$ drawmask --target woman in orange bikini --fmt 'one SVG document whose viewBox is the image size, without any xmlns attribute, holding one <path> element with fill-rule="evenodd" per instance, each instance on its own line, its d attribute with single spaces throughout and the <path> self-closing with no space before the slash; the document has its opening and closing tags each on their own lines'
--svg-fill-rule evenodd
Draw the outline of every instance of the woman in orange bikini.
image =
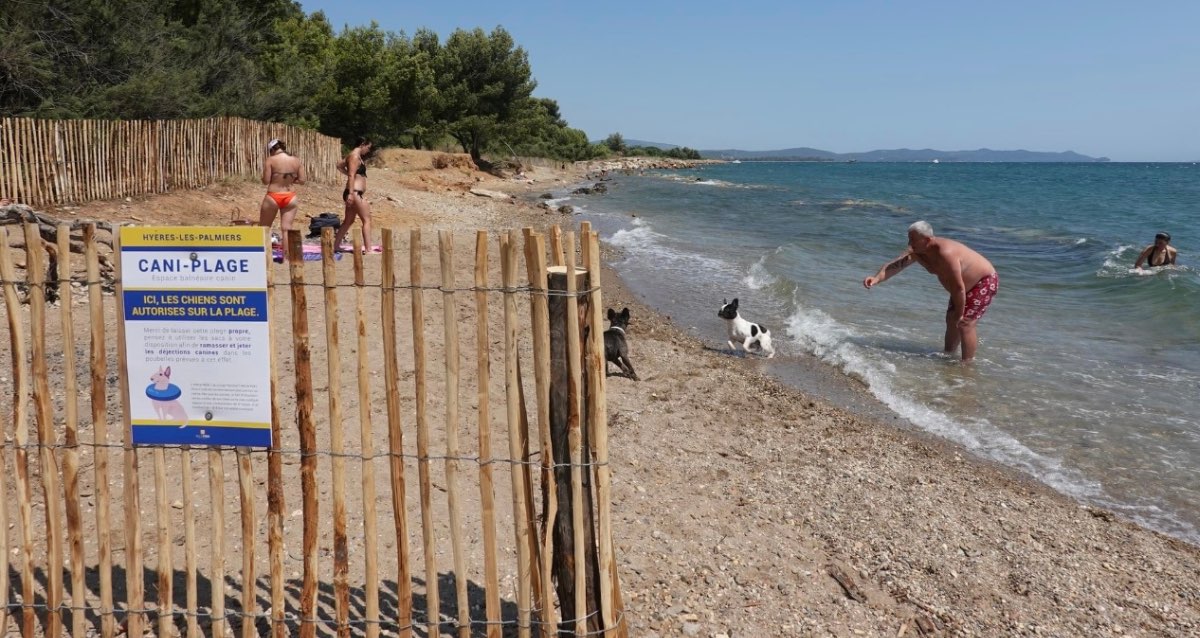
<svg viewBox="0 0 1200 638">
<path fill-rule="evenodd" d="M 260 225 L 271 228 L 278 213 L 282 212 L 281 221 L 283 255 L 287 254 L 288 231 L 292 230 L 292 226 L 298 207 L 293 185 L 305 183 L 305 174 L 302 163 L 298 158 L 287 153 L 285 142 L 273 138 L 267 145 L 268 156 L 264 163 L 262 182 L 267 185 L 267 191 L 260 206 Z"/>
<path fill-rule="evenodd" d="M 373 153 L 373 144 L 369 139 L 360 138 L 357 144 L 337 166 L 337 170 L 347 176 L 347 182 L 343 192 L 343 199 L 345 203 L 345 215 L 335 237 L 335 250 L 341 251 L 341 246 L 356 217 L 362 218 L 361 232 L 363 240 L 363 252 L 371 252 L 371 213 L 369 204 L 365 199 L 367 166 L 365 162 Z"/>
</svg>

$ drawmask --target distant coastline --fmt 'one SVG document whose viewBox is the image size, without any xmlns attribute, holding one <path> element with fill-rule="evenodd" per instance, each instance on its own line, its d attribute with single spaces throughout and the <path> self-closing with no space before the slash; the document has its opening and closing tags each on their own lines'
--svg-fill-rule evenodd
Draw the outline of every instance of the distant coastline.
<svg viewBox="0 0 1200 638">
<path fill-rule="evenodd" d="M 1119 163 L 1106 158 L 1087 160 L 984 160 L 944 159 L 938 158 L 937 161 L 927 160 L 901 159 L 852 159 L 848 160 L 804 157 L 788 157 L 772 158 L 731 158 L 725 159 L 705 158 L 716 162 L 759 163 L 854 163 L 862 162 L 867 163 L 1090 163 Z M 1149 162 L 1153 163 L 1171 163 L 1169 162 Z"/>
<path fill-rule="evenodd" d="M 880 149 L 863 152 L 839 153 L 808 147 L 794 147 L 777 150 L 753 151 L 738 149 L 711 149 L 698 151 L 704 160 L 733 161 L 842 162 L 916 162 L 939 163 L 983 162 L 988 163 L 1021 162 L 1094 163 L 1112 161 L 1107 157 L 1093 157 L 1070 151 L 1055 152 L 1047 151 L 978 149 L 949 151 L 933 149 Z M 677 145 L 657 142 L 629 139 L 624 142 L 630 146 L 651 147 L 666 150 L 682 148 Z"/>
<path fill-rule="evenodd" d="M 1092 157 L 1070 151 L 1058 152 L 1049 152 L 1018 150 L 996 150 L 988 149 L 945 151 L 933 149 L 892 149 L 850 153 L 838 153 L 809 148 L 792 148 L 767 151 L 746 151 L 737 149 L 709 150 L 700 151 L 703 158 L 748 161 L 808 161 L 831 162 L 928 162 L 932 163 L 953 162 L 1058 162 L 1085 163 L 1110 162 L 1109 157 Z"/>
</svg>

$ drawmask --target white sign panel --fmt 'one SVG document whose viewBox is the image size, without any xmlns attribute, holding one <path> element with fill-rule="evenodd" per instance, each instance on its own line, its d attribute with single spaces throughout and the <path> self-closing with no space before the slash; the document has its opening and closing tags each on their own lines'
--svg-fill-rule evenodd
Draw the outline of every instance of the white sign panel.
<svg viewBox="0 0 1200 638">
<path fill-rule="evenodd" d="M 272 353 L 268 320 L 266 235 L 263 227 L 122 227 L 120 232 L 125 341 L 132 434 L 134 445 L 220 445 L 266 447 L 271 446 L 270 379 Z"/>
</svg>

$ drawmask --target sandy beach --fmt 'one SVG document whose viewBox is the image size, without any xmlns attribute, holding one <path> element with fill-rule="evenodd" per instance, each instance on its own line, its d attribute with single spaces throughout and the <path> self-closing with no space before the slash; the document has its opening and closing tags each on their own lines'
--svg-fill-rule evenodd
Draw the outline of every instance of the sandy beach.
<svg viewBox="0 0 1200 638">
<path fill-rule="evenodd" d="M 1083 506 L 1011 470 L 978 459 L 959 448 L 923 434 L 876 409 L 854 383 L 811 362 L 815 374 L 839 388 L 836 393 L 787 386 L 761 373 L 759 360 L 710 348 L 724 337 L 695 338 L 630 294 L 611 267 L 602 276 L 606 307 L 631 308 L 630 351 L 641 382 L 614 375 L 608 383 L 617 557 L 631 636 L 1020 636 L 1192 636 L 1200 634 L 1200 548 L 1133 524 L 1106 511 Z M 371 174 L 369 192 L 378 228 L 448 228 L 461 231 L 512 229 L 576 224 L 580 218 L 535 206 L 539 194 L 590 183 L 585 176 L 604 167 L 532 168 L 523 180 L 497 178 L 460 166 L 434 170 L 428 153 L 386 150 Z M 256 218 L 261 186 L 231 181 L 199 190 L 128 201 L 100 202 L 48 212 L 57 216 L 148 223 L 224 224 L 232 217 Z M 309 187 L 301 191 L 301 213 L 340 212 L 339 188 Z M 511 200 L 470 194 L 472 188 L 513 193 Z M 471 269 L 465 248 L 458 267 L 465 282 Z M 847 405 L 846 396 L 859 397 L 866 410 Z"/>
</svg>

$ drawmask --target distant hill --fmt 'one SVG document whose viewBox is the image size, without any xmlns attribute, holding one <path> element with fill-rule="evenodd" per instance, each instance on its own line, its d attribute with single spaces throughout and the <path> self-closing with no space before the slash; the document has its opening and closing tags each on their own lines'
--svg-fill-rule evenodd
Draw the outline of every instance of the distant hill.
<svg viewBox="0 0 1200 638">
<path fill-rule="evenodd" d="M 700 150 L 701 155 L 706 159 L 772 160 L 779 161 L 837 161 L 841 159 L 850 159 L 837 153 L 806 147 L 766 151 L 747 151 L 735 149 L 707 150 Z"/>
<path fill-rule="evenodd" d="M 654 142 L 631 139 L 625 139 L 625 144 L 630 147 L 654 147 L 665 151 L 670 149 L 679 148 L 679 145 Z M 594 142 L 598 144 L 602 142 Z"/>
<path fill-rule="evenodd" d="M 996 150 L 988 149 L 949 151 L 929 149 L 902 149 L 878 150 L 856 153 L 838 153 L 805 147 L 766 151 L 748 151 L 733 149 L 701 150 L 701 155 L 707 159 L 733 159 L 755 161 L 845 161 L 880 162 L 931 162 L 935 160 L 942 162 L 1106 162 L 1110 159 L 1106 157 L 1095 158 L 1070 151 L 1060 152 L 1044 152 L 1021 150 Z"/>
</svg>

